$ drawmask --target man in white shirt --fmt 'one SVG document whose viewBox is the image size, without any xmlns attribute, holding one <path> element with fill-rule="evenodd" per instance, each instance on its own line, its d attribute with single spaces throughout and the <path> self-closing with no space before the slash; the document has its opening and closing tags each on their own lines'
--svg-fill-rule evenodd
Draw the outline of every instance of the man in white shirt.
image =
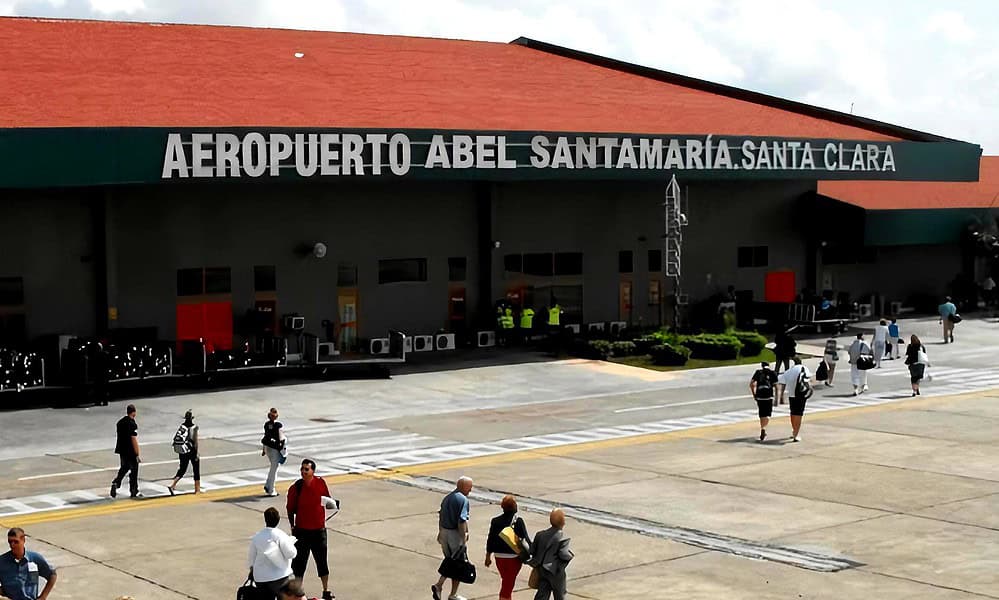
<svg viewBox="0 0 999 600">
<path fill-rule="evenodd" d="M 806 401 L 812 395 L 811 384 L 812 374 L 802 363 L 800 357 L 794 357 L 793 364 L 782 374 L 789 396 L 789 405 L 790 421 L 792 428 L 792 441 L 797 442 L 802 441 L 799 434 Z"/>
<path fill-rule="evenodd" d="M 873 338 L 873 348 L 875 367 L 880 369 L 882 360 L 885 355 L 887 342 L 889 335 L 889 329 L 886 320 L 881 319 L 879 323 L 875 328 Z"/>
<path fill-rule="evenodd" d="M 249 547 L 248 562 L 250 574 L 258 587 L 267 590 L 276 596 L 283 585 L 292 579 L 291 561 L 297 554 L 295 537 L 289 535 L 277 528 L 280 521 L 280 514 L 277 509 L 270 507 L 264 513 L 265 527 L 253 536 Z"/>
</svg>

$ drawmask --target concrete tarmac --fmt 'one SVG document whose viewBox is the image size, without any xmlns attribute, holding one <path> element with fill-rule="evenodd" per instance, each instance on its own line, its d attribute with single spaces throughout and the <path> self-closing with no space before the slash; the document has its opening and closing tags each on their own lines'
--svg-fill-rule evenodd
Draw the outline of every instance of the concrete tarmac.
<svg viewBox="0 0 999 600">
<path fill-rule="evenodd" d="M 604 599 L 633 598 L 934 598 L 947 599 L 999 598 L 999 443 L 996 438 L 999 391 L 925 398 L 806 416 L 801 443 L 788 442 L 786 421 L 771 424 L 772 439 L 760 445 L 753 421 L 415 466 L 368 474 L 331 476 L 328 480 L 344 509 L 329 522 L 334 588 L 338 598 L 426 598 L 437 567 L 436 514 L 441 495 L 460 474 L 474 477 L 470 556 L 479 566 L 479 582 L 460 591 L 469 598 L 495 598 L 499 584 L 496 572 L 481 565 L 488 520 L 500 511 L 492 502 L 505 492 L 518 496 L 531 533 L 544 528 L 549 507 L 565 506 L 575 557 L 568 570 L 570 598 Z M 231 595 L 244 578 L 247 539 L 262 526 L 262 511 L 270 505 L 283 509 L 284 498 L 261 498 L 256 487 L 222 490 L 204 495 L 105 503 L 2 520 L 3 526 L 23 525 L 31 537 L 29 544 L 60 567 L 56 598 L 113 598 L 126 594 L 139 599 L 212 598 Z M 514 598 L 532 598 L 523 570 Z M 311 596 L 320 591 L 312 566 L 306 580 Z"/>
<path fill-rule="evenodd" d="M 144 501 L 107 499 L 107 486 L 116 469 L 112 432 L 126 401 L 108 407 L 16 410 L 0 413 L 0 525 L 27 528 L 31 547 L 49 557 L 62 570 L 55 598 L 206 598 L 232 594 L 245 577 L 246 542 L 262 525 L 262 510 L 283 505 L 283 498 L 261 498 L 260 425 L 269 406 L 279 406 L 291 440 L 292 456 L 281 474 L 283 494 L 302 457 L 314 458 L 345 506 L 329 523 L 335 587 L 339 598 L 425 598 L 440 558 L 434 541 L 439 498 L 461 473 L 474 477 L 472 558 L 481 565 L 484 537 L 502 492 L 519 496 L 531 532 L 543 527 L 550 507 L 565 506 L 577 558 L 568 570 L 574 598 L 868 598 L 999 598 L 999 435 L 999 324 L 970 318 L 957 327 L 958 344 L 939 344 L 936 319 L 903 320 L 903 334 L 918 333 L 927 345 L 935 380 L 923 384 L 924 397 L 909 399 L 907 369 L 896 359 L 871 372 L 871 392 L 854 399 L 843 368 L 833 388 L 818 388 L 805 417 L 802 443 L 790 443 L 785 406 L 777 409 L 766 444 L 756 443 L 757 426 L 746 386 L 755 365 L 665 373 L 588 360 L 535 361 L 434 372 L 416 369 L 388 380 L 311 383 L 138 399 Z M 194 408 L 201 429 L 204 496 L 162 497 L 177 464 L 169 441 L 185 409 Z M 495 570 L 480 566 L 480 581 L 461 592 L 470 598 L 494 598 L 499 586 Z M 530 598 L 524 571 L 515 598 Z M 318 596 L 317 579 L 310 574 L 308 592 Z M 190 471 L 178 489 L 191 491 Z"/>
</svg>

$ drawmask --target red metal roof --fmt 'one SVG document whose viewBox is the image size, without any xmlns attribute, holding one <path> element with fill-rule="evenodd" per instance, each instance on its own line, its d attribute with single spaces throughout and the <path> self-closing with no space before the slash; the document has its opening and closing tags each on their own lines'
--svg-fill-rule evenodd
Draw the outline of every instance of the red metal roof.
<svg viewBox="0 0 999 600">
<path fill-rule="evenodd" d="M 645 76 L 516 44 L 374 35 L 233 27 L 15 18 L 0 18 L 0 127 L 88 127 L 117 126 L 218 127 L 323 127 L 578 131 L 663 134 L 722 134 L 878 140 L 900 139 L 869 127 L 834 121 Z"/>
<path fill-rule="evenodd" d="M 979 181 L 962 183 L 936 182 L 870 181 L 819 181 L 817 193 L 870 210 L 977 208 L 999 208 L 999 156 L 983 156 L 981 160 Z"/>
</svg>

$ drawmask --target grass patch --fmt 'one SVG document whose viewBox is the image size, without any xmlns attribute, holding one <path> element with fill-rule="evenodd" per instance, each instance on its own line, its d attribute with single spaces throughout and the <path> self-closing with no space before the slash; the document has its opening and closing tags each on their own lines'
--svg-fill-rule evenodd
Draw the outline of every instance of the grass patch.
<svg viewBox="0 0 999 600">
<path fill-rule="evenodd" d="M 757 364 L 764 361 L 774 364 L 775 356 L 771 350 L 765 348 L 759 355 L 747 357 L 740 357 L 730 360 L 689 359 L 684 366 L 661 366 L 653 364 L 649 355 L 630 356 L 611 359 L 615 363 L 661 371 L 673 371 L 712 367 L 751 364 Z"/>
</svg>

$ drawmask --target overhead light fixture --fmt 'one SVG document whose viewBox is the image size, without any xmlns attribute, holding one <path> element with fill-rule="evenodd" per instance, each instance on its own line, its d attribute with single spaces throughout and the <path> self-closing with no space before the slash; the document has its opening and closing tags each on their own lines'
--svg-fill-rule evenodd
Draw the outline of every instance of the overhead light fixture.
<svg viewBox="0 0 999 600">
<path fill-rule="evenodd" d="M 300 52 L 295 52 L 297 53 L 294 53 L 295 58 L 299 58 L 299 59 L 304 57 L 304 53 Z"/>
</svg>

